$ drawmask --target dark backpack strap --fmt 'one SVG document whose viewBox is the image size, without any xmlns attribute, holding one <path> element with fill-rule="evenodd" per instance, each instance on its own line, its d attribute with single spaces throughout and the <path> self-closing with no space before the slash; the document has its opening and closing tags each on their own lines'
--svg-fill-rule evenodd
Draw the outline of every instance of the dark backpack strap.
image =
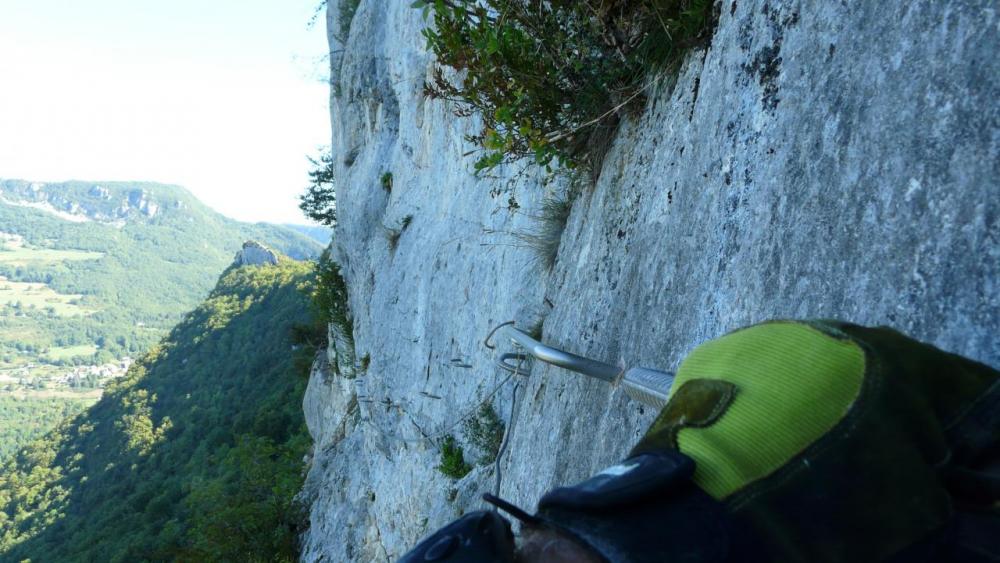
<svg viewBox="0 0 1000 563">
<path fill-rule="evenodd" d="M 997 381 L 964 412 L 959 415 L 946 429 L 947 438 L 951 449 L 951 456 L 941 468 L 942 477 L 949 491 L 961 503 L 981 507 L 989 507 L 1000 501 L 1000 381 Z"/>
<path fill-rule="evenodd" d="M 886 563 L 1000 563 L 1000 515 L 993 511 L 958 511 L 947 526 L 903 550 L 887 560 Z"/>
<path fill-rule="evenodd" d="M 991 385 L 966 411 L 959 414 L 946 428 L 948 440 L 952 447 L 955 462 L 961 465 L 971 465 L 990 454 L 1000 454 L 1000 379 Z"/>
<path fill-rule="evenodd" d="M 939 467 L 942 480 L 959 507 L 946 527 L 932 536 L 908 548 L 891 559 L 890 563 L 940 562 L 945 563 L 1000 563 L 1000 512 L 997 507 L 1000 502 L 1000 407 L 1000 382 L 996 382 L 965 411 L 959 414 L 946 429 L 947 438 L 951 448 L 951 456 Z"/>
</svg>

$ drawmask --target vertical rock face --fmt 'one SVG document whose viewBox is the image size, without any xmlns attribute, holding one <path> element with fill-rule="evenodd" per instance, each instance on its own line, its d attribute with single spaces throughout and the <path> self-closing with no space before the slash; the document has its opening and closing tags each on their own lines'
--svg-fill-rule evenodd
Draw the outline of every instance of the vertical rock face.
<svg viewBox="0 0 1000 563">
<path fill-rule="evenodd" d="M 426 99 L 421 91 L 431 60 L 423 48 L 420 14 L 406 3 L 362 0 L 341 43 L 340 2 L 330 0 L 327 13 L 331 37 L 333 153 L 337 161 L 338 209 L 337 254 L 350 289 L 357 374 L 351 379 L 315 369 L 306 396 L 306 413 L 316 446 L 304 495 L 311 503 L 311 528 L 305 537 L 305 561 L 387 560 L 397 557 L 424 534 L 478 504 L 478 494 L 495 486 L 493 466 L 479 466 L 457 483 L 436 470 L 440 437 L 451 433 L 469 448 L 460 421 L 490 397 L 509 426 L 509 443 L 501 461 L 500 495 L 530 508 L 544 489 L 584 477 L 623 455 L 655 415 L 603 384 L 538 364 L 517 385 L 495 366 L 481 339 L 498 323 L 512 319 L 527 327 L 544 316 L 544 340 L 604 361 L 671 369 L 695 344 L 743 325 L 775 317 L 839 317 L 866 324 L 888 324 L 944 348 L 1000 365 L 1000 146 L 998 11 L 990 0 L 843 3 L 751 0 L 725 1 L 711 46 L 688 56 L 677 78 L 658 81 L 641 116 L 624 122 L 597 182 L 575 201 L 553 270 L 542 268 L 516 232 L 531 232 L 545 188 L 531 169 L 505 168 L 495 178 L 475 179 L 464 135 L 475 130 L 475 119 L 455 117 L 445 102 Z M 391 192 L 379 179 L 391 172 Z"/>
</svg>

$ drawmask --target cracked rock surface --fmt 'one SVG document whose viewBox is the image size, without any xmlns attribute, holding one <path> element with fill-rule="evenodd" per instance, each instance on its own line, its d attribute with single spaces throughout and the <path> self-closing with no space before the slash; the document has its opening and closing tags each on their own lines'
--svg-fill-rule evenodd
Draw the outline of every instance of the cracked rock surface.
<svg viewBox="0 0 1000 563">
<path fill-rule="evenodd" d="M 544 316 L 545 341 L 606 362 L 671 369 L 697 344 L 746 324 L 779 317 L 837 317 L 861 323 L 890 325 L 937 346 L 1000 366 L 1000 83 L 1000 17 L 992 0 L 885 2 L 724 0 L 711 46 L 689 54 L 676 79 L 660 79 L 640 116 L 624 121 L 597 181 L 576 199 L 552 271 L 542 268 L 516 232 L 531 232 L 545 188 L 534 171 L 508 166 L 494 178 L 475 179 L 464 135 L 476 130 L 475 118 L 457 118 L 445 102 L 425 99 L 422 87 L 432 62 L 419 31 L 424 23 L 409 3 L 362 0 L 343 43 L 331 35 L 333 153 L 337 159 L 338 215 L 336 253 L 350 288 L 356 358 L 368 358 L 366 369 L 350 380 L 316 366 L 304 405 L 316 444 L 303 497 L 311 503 L 305 561 L 393 561 L 423 536 L 463 512 L 481 507 L 479 494 L 496 486 L 493 465 L 479 466 L 458 482 L 439 473 L 437 442 L 449 433 L 470 449 L 461 420 L 490 397 L 504 420 L 513 414 L 501 467 L 500 495 L 530 509 L 546 488 L 582 479 L 623 456 L 655 415 L 606 385 L 538 364 L 515 386 L 481 342 L 491 327 L 512 319 L 527 328 Z M 339 1 L 328 2 L 328 27 L 339 30 Z M 391 191 L 379 180 L 391 172 Z"/>
</svg>

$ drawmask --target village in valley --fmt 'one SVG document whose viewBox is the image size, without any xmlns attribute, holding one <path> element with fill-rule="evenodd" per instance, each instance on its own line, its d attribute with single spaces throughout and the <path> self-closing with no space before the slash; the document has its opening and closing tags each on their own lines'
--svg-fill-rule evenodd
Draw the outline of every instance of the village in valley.
<svg viewBox="0 0 1000 563">
<path fill-rule="evenodd" d="M 133 361 L 131 357 L 99 358 L 95 353 L 101 348 L 100 344 L 47 343 L 36 337 L 38 321 L 56 323 L 61 318 L 83 318 L 93 313 L 96 309 L 81 306 L 83 295 L 61 293 L 53 289 L 44 279 L 37 281 L 14 281 L 0 274 L 0 386 L 0 394 L 17 398 L 74 397 L 97 399 L 109 381 L 124 376 Z M 67 262 L 94 260 L 102 257 L 100 253 L 31 246 L 18 234 L 0 232 L 0 264 L 17 269 L 50 266 Z"/>
<path fill-rule="evenodd" d="M 53 366 L 30 363 L 11 368 L 0 370 L 0 394 L 12 394 L 16 396 L 51 396 L 67 394 L 95 396 L 99 397 L 103 388 L 111 381 L 124 376 L 133 362 L 133 358 L 125 357 L 115 361 L 98 365 L 77 366 L 70 368 L 59 368 L 53 373 Z"/>
</svg>

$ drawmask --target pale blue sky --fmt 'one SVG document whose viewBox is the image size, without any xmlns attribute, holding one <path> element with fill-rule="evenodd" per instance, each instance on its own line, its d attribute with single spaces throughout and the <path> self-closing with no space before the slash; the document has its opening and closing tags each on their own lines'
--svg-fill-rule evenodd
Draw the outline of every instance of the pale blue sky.
<svg viewBox="0 0 1000 563">
<path fill-rule="evenodd" d="M 220 212 L 240 220 L 306 223 L 297 208 L 297 196 L 308 183 L 306 157 L 329 143 L 328 89 L 325 83 L 326 61 L 325 16 L 321 14 L 312 29 L 306 27 L 320 0 L 0 0 L 0 177 L 45 181 L 78 180 L 145 180 L 181 184 Z"/>
</svg>

